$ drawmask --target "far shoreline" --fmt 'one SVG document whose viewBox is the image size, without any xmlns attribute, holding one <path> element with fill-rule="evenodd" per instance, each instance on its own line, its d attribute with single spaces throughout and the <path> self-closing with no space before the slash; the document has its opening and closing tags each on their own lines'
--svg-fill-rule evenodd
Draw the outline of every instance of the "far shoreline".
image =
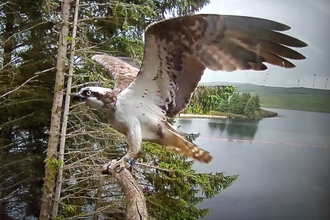
<svg viewBox="0 0 330 220">
<path fill-rule="evenodd" d="M 260 120 L 265 118 L 276 117 L 278 116 L 278 113 L 276 112 L 271 111 L 263 109 L 260 109 L 261 119 L 256 119 L 250 118 L 244 115 L 240 115 L 231 113 L 224 112 L 210 111 L 211 114 L 180 114 L 176 117 L 179 118 L 197 118 L 216 119 L 237 119 L 256 120 Z"/>
<path fill-rule="evenodd" d="M 226 116 L 222 116 L 212 115 L 208 115 L 192 114 L 180 114 L 180 115 L 176 117 L 178 118 L 201 118 L 216 119 L 226 119 L 230 117 Z"/>
</svg>

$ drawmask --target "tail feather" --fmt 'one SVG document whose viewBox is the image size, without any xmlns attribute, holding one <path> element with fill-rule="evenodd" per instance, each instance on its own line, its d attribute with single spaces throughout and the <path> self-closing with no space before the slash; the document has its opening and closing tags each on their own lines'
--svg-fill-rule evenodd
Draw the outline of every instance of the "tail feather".
<svg viewBox="0 0 330 220">
<path fill-rule="evenodd" d="M 192 158 L 202 163 L 209 163 L 211 162 L 213 158 L 208 151 L 204 150 L 195 144 L 192 143 L 185 139 L 181 132 L 177 131 L 172 127 L 169 129 L 167 129 L 163 131 L 164 136 L 162 145 L 163 145 L 169 149 L 182 155 L 187 157 Z"/>
</svg>

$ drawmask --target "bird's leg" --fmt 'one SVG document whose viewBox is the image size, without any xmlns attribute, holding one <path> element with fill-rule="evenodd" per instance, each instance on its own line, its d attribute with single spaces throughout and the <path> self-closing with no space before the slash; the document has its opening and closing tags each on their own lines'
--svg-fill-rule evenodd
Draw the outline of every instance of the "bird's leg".
<svg viewBox="0 0 330 220">
<path fill-rule="evenodd" d="M 133 166 L 136 162 L 136 160 L 141 149 L 142 140 L 141 129 L 140 125 L 138 124 L 134 125 L 136 126 L 132 126 L 132 128 L 127 134 L 127 138 L 129 146 L 129 148 L 126 154 L 121 160 L 125 161 L 125 162 L 129 163 L 130 166 Z"/>
</svg>

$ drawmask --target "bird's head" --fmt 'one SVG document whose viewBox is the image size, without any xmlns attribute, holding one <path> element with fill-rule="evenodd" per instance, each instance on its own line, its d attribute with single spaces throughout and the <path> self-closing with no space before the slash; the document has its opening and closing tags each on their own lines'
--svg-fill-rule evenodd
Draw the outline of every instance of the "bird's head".
<svg viewBox="0 0 330 220">
<path fill-rule="evenodd" d="M 102 87 L 92 86 L 82 88 L 77 94 L 76 92 L 73 96 L 73 101 L 84 101 L 92 107 L 97 109 L 98 110 L 102 110 L 103 105 L 104 107 L 104 102 L 103 102 L 105 94 L 112 91 L 111 89 Z"/>
</svg>

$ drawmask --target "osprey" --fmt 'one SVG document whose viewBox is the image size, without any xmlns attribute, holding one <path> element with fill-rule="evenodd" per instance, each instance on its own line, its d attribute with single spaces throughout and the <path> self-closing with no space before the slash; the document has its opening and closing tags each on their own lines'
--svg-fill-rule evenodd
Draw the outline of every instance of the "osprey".
<svg viewBox="0 0 330 220">
<path fill-rule="evenodd" d="M 162 145 L 185 156 L 204 163 L 211 163 L 212 157 L 209 152 L 188 141 L 182 133 L 168 123 L 167 119 L 175 116 L 185 109 L 206 68 L 216 71 L 253 70 L 263 70 L 267 69 L 266 63 L 286 68 L 292 68 L 296 66 L 286 58 L 300 60 L 306 57 L 288 47 L 304 47 L 308 45 L 297 39 L 279 32 L 291 29 L 289 26 L 273 21 L 257 18 L 241 16 L 202 14 L 197 14 L 160 21 L 148 26 L 145 32 L 144 58 L 140 69 L 127 59 L 106 55 L 94 55 L 92 59 L 104 66 L 115 83 L 113 89 L 91 86 L 84 87 L 73 97 L 76 99 L 85 100 L 89 105 L 105 114 L 113 128 L 127 136 L 129 147 L 127 154 L 120 160 L 134 164 L 141 149 L 142 141 L 148 141 Z"/>
</svg>

